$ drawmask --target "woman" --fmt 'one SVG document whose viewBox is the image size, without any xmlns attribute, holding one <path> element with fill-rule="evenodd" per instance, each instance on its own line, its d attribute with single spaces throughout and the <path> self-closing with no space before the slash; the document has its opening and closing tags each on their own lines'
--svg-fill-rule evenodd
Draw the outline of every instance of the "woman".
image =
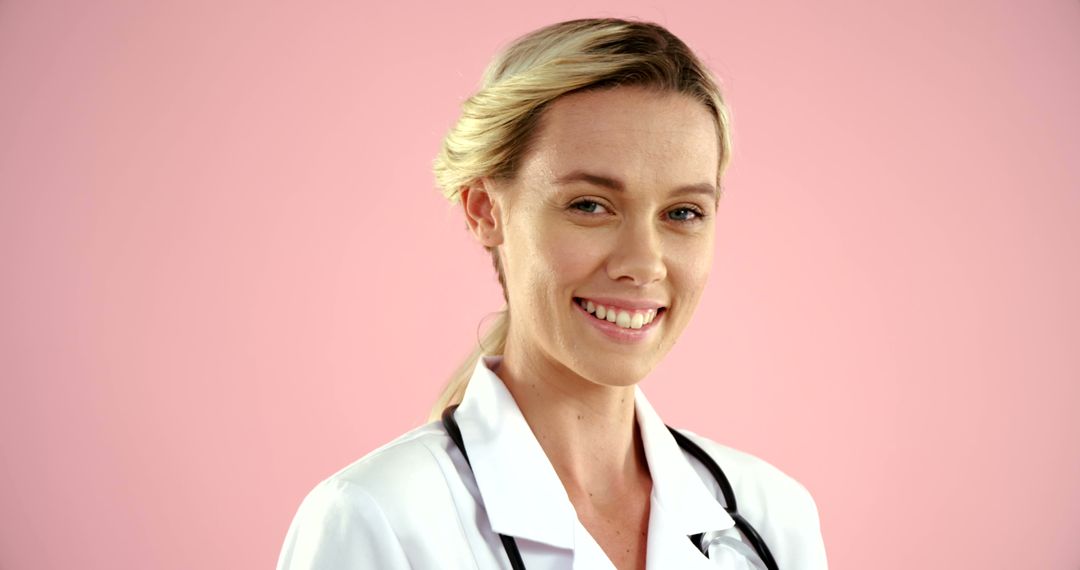
<svg viewBox="0 0 1080 570">
<path fill-rule="evenodd" d="M 658 25 L 597 18 L 554 24 L 518 39 L 489 66 L 482 89 L 466 102 L 435 163 L 436 178 L 449 199 L 461 202 L 469 230 L 490 253 L 508 306 L 433 409 L 433 421 L 387 444 L 322 482 L 304 499 L 289 530 L 278 569 L 415 568 L 825 569 L 826 563 L 815 504 L 804 487 L 768 463 L 688 432 L 669 431 L 636 385 L 658 364 L 685 328 L 703 291 L 712 257 L 720 178 L 730 152 L 728 117 L 718 90 L 708 71 L 680 40 Z"/>
</svg>

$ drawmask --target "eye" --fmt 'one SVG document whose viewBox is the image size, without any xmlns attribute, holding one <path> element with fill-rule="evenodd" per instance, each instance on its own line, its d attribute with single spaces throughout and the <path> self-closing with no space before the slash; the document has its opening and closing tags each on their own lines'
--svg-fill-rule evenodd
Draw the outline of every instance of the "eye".
<svg viewBox="0 0 1080 570">
<path fill-rule="evenodd" d="M 596 214 L 609 213 L 605 207 L 597 201 L 589 199 L 582 199 L 572 203 L 570 207 L 581 212 L 589 214 Z"/>
<path fill-rule="evenodd" d="M 692 223 L 702 221 L 705 217 L 703 211 L 696 207 L 690 206 L 683 206 L 671 210 L 668 214 L 669 218 L 675 221 L 685 223 Z"/>
</svg>

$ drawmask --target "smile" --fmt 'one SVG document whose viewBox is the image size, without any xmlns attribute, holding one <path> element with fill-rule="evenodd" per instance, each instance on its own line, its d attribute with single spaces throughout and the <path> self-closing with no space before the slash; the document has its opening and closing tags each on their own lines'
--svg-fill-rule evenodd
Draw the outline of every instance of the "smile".
<svg viewBox="0 0 1080 570">
<path fill-rule="evenodd" d="M 652 324 L 666 311 L 666 307 L 632 308 L 619 307 L 610 304 L 606 305 L 589 299 L 579 298 L 574 298 L 575 304 L 585 312 L 596 324 L 603 325 L 607 328 L 615 328 L 628 331 L 633 330 L 650 329 Z"/>
</svg>

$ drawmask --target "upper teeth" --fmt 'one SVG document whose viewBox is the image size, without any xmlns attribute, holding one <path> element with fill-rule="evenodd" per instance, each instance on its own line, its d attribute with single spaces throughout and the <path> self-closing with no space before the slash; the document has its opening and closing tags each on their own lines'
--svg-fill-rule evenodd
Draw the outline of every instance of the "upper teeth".
<svg viewBox="0 0 1080 570">
<path fill-rule="evenodd" d="M 612 307 L 608 307 L 586 300 L 580 302 L 586 310 L 597 318 L 611 322 L 622 328 L 639 329 L 653 321 L 656 316 L 658 309 L 649 309 L 645 311 L 629 311 Z"/>
</svg>

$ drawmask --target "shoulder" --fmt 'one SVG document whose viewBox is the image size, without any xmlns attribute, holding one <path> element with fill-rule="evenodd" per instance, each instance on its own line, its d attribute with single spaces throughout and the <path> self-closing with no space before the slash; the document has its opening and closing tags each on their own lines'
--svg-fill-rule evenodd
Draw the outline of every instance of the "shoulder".
<svg viewBox="0 0 1080 570">
<path fill-rule="evenodd" d="M 808 489 L 797 480 L 769 462 L 754 455 L 719 443 L 690 431 L 678 429 L 709 454 L 721 468 L 733 489 L 739 513 L 745 517 L 765 539 L 781 567 L 789 568 L 826 569 L 824 545 L 821 535 L 819 514 L 816 503 Z M 723 502 L 719 486 L 705 467 L 687 454 L 688 460 L 717 498 Z"/>
<path fill-rule="evenodd" d="M 416 428 L 381 446 L 329 476 L 313 489 L 312 494 L 330 496 L 346 503 L 353 500 L 377 504 L 394 527 L 405 526 L 419 517 L 429 515 L 440 505 L 449 507 L 448 487 L 453 483 L 460 485 L 460 476 L 447 449 L 453 445 L 440 422 L 434 421 Z"/>
<path fill-rule="evenodd" d="M 721 467 L 736 493 L 741 511 L 747 503 L 764 501 L 766 497 L 792 507 L 791 515 L 806 515 L 811 508 L 816 516 L 816 508 L 808 489 L 791 476 L 767 461 L 749 453 L 721 444 L 689 430 L 679 429 L 686 436 L 705 450 Z M 699 471 L 711 481 L 711 476 L 698 462 L 687 455 Z"/>
<path fill-rule="evenodd" d="M 452 460 L 446 450 L 450 438 L 436 421 L 411 431 L 367 454 L 316 484 L 302 500 L 288 531 L 278 564 L 279 570 L 335 567 L 409 568 L 406 555 L 416 537 L 414 531 L 419 521 L 436 519 L 440 516 L 457 517 L 452 494 L 449 489 L 452 480 L 461 485 Z"/>
<path fill-rule="evenodd" d="M 447 451 L 450 440 L 439 422 L 430 422 L 406 433 L 374 450 L 328 477 L 323 484 L 361 489 L 376 497 L 391 499 L 405 493 L 412 492 L 433 482 L 440 483 L 444 480 L 444 470 L 450 466 Z"/>
</svg>

